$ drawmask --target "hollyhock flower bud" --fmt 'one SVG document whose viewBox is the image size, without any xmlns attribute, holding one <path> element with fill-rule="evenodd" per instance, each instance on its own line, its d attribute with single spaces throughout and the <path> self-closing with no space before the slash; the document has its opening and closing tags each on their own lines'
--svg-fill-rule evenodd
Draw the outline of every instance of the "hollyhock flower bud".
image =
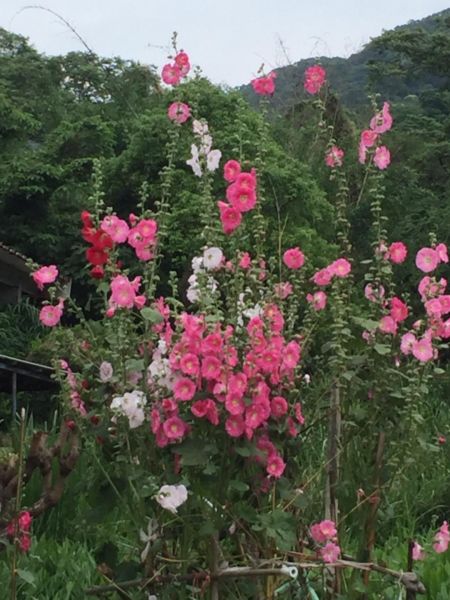
<svg viewBox="0 0 450 600">
<path fill-rule="evenodd" d="M 32 277 L 34 281 L 40 290 L 44 290 L 44 285 L 49 284 L 54 282 L 58 276 L 58 269 L 54 264 L 49 266 L 44 266 L 32 273 Z"/>
<path fill-rule="evenodd" d="M 326 72 L 324 68 L 319 65 L 315 65 L 306 69 L 305 73 L 305 77 L 304 88 L 307 92 L 313 95 L 318 93 L 325 82 L 326 76 Z"/>
<path fill-rule="evenodd" d="M 391 161 L 390 152 L 386 146 L 381 146 L 376 148 L 373 161 L 376 166 L 381 170 L 386 169 L 389 165 Z"/>
<path fill-rule="evenodd" d="M 169 107 L 168 111 L 168 115 L 169 119 L 177 123 L 181 124 L 187 121 L 191 115 L 190 111 L 190 107 L 186 104 L 181 102 L 173 102 Z"/>
<path fill-rule="evenodd" d="M 304 265 L 305 259 L 304 255 L 298 247 L 294 247 L 285 251 L 283 255 L 283 261 L 286 266 L 291 269 L 299 269 Z"/>
</svg>

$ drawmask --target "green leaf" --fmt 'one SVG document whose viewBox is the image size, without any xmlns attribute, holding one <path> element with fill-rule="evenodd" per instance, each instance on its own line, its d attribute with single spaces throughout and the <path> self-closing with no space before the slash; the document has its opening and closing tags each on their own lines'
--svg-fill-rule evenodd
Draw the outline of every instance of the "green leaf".
<svg viewBox="0 0 450 600">
<path fill-rule="evenodd" d="M 249 489 L 249 485 L 241 481 L 237 480 L 232 480 L 228 483 L 230 488 L 238 491 L 243 492 L 247 491 Z"/>
<path fill-rule="evenodd" d="M 206 443 L 201 440 L 187 440 L 181 444 L 172 447 L 172 452 L 181 456 L 183 465 L 188 466 L 207 465 L 210 461 L 211 457 L 217 453 L 217 446 L 213 443 Z"/>
<path fill-rule="evenodd" d="M 17 569 L 17 573 L 19 577 L 27 583 L 31 585 L 34 585 L 34 575 L 30 572 L 25 570 L 19 569 Z"/>
<path fill-rule="evenodd" d="M 144 307 L 140 312 L 143 318 L 148 321 L 155 324 L 163 322 L 163 317 L 159 312 L 154 309 L 148 307 Z"/>
<path fill-rule="evenodd" d="M 376 343 L 374 346 L 375 351 L 379 354 L 382 355 L 386 355 L 390 353 L 391 351 L 390 347 L 388 345 Z"/>
</svg>

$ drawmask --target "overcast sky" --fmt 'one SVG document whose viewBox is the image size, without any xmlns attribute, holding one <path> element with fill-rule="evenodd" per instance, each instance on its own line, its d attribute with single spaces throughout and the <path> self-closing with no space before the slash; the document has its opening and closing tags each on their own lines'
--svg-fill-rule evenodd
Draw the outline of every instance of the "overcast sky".
<svg viewBox="0 0 450 600">
<path fill-rule="evenodd" d="M 117 55 L 150 64 L 164 65 L 172 32 L 177 31 L 179 35 L 179 45 L 189 53 L 192 63 L 200 65 L 207 76 L 214 82 L 234 85 L 244 83 L 253 77 L 262 62 L 271 68 L 313 56 L 349 56 L 382 31 L 431 14 L 450 7 L 450 0 L 99 0 L 42 0 L 42 5 L 57 12 L 71 24 L 95 52 L 104 56 Z M 38 9 L 23 9 L 34 1 L 1 0 L 0 26 L 29 37 L 32 44 L 40 51 L 49 54 L 59 54 L 74 50 L 82 50 L 82 46 L 73 33 L 53 15 Z"/>
</svg>

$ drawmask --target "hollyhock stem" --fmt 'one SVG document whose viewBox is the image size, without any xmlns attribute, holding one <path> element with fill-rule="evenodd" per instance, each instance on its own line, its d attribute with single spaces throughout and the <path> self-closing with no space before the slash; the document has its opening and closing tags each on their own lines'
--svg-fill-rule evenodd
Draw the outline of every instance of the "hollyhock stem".
<svg viewBox="0 0 450 600">
<path fill-rule="evenodd" d="M 19 451 L 18 462 L 19 460 L 17 479 L 17 485 L 15 503 L 15 513 L 14 517 L 15 527 L 13 544 L 14 542 L 11 568 L 11 600 L 16 600 L 17 596 L 17 570 L 18 548 L 18 542 L 19 516 L 21 505 L 23 478 L 23 464 L 25 437 L 25 409 L 22 408 L 20 416 L 20 424 Z"/>
</svg>

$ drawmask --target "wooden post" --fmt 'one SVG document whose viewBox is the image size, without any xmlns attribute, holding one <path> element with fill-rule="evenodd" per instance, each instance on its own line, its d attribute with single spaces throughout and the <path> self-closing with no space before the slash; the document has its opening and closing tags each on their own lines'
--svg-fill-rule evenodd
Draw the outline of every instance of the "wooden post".
<svg viewBox="0 0 450 600">
<path fill-rule="evenodd" d="M 17 411 L 17 373 L 13 370 L 12 377 L 12 417 L 14 421 Z"/>
</svg>

